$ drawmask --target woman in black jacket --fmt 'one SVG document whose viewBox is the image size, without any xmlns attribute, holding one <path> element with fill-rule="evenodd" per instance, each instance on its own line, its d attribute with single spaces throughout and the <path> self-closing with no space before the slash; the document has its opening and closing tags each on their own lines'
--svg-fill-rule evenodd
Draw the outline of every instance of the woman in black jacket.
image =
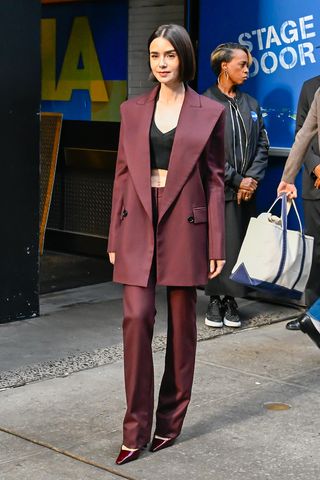
<svg viewBox="0 0 320 480">
<path fill-rule="evenodd" d="M 246 287 L 229 279 L 231 271 L 235 263 L 251 216 L 255 216 L 255 192 L 264 176 L 268 161 L 268 152 L 269 144 L 267 134 L 265 130 L 259 105 L 254 98 L 238 89 L 248 78 L 252 57 L 247 48 L 240 44 L 234 43 L 225 43 L 217 47 L 211 54 L 211 67 L 217 78 L 217 83 L 209 88 L 204 94 L 226 106 L 225 142 L 225 204 L 226 226 L 226 264 L 220 276 L 209 281 L 204 292 L 210 297 L 204 324 L 213 327 L 221 327 L 225 325 L 233 327 L 241 326 L 238 307 L 234 297 L 242 297 L 246 295 L 247 291 Z"/>
</svg>

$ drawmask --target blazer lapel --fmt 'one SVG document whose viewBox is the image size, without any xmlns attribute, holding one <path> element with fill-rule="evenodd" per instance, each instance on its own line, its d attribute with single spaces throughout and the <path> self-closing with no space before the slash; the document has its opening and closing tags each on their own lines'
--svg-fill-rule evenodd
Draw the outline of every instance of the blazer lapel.
<svg viewBox="0 0 320 480">
<path fill-rule="evenodd" d="M 151 187 L 150 144 L 149 135 L 154 107 L 155 98 L 158 91 L 158 86 L 149 93 L 137 99 L 130 109 L 126 127 L 126 133 L 128 140 L 128 151 L 127 160 L 128 168 L 138 196 L 150 219 L 152 222 L 152 210 Z"/>
<path fill-rule="evenodd" d="M 171 153 L 167 178 L 159 214 L 159 223 L 164 215 L 183 187 L 200 156 L 210 136 L 218 117 L 214 115 L 213 109 L 204 108 L 201 104 L 201 97 L 189 87 L 187 87 L 184 102 L 182 106 Z"/>
</svg>

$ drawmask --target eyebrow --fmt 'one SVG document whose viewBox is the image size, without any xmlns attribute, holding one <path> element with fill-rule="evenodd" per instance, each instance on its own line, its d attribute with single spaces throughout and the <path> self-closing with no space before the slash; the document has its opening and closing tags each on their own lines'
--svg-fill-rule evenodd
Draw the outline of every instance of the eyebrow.
<svg viewBox="0 0 320 480">
<path fill-rule="evenodd" d="M 176 50 L 175 49 L 172 49 L 167 51 L 163 52 L 166 54 L 172 53 L 176 53 Z M 160 52 L 157 51 L 150 51 L 150 54 L 156 54 Z"/>
</svg>

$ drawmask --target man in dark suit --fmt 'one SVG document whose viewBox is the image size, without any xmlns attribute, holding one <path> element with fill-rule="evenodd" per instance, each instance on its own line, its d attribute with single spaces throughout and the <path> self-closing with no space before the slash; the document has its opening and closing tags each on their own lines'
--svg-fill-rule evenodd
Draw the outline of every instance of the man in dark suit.
<svg viewBox="0 0 320 480">
<path fill-rule="evenodd" d="M 304 164 L 302 194 L 303 202 L 306 233 L 314 237 L 314 249 L 312 266 L 309 279 L 306 287 L 305 296 L 306 306 L 310 307 L 320 295 L 320 236 L 319 232 L 320 228 L 320 189 L 315 188 L 314 183 L 320 169 L 320 155 L 318 137 L 319 136 L 315 135 L 310 145 L 304 158 Z M 320 88 L 320 76 L 316 76 L 303 83 L 299 99 L 296 122 L 296 133 L 301 129 L 309 110 L 314 97 L 315 92 Z M 299 320 L 294 320 L 286 324 L 287 329 L 292 330 L 300 330 Z M 317 175 L 314 174 L 316 168 L 317 170 Z"/>
</svg>

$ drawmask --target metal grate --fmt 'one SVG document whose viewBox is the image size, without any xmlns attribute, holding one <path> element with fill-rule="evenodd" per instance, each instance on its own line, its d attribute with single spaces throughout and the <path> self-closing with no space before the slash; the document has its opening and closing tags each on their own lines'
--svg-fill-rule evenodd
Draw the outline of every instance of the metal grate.
<svg viewBox="0 0 320 480">
<path fill-rule="evenodd" d="M 58 171 L 54 188 L 52 202 L 48 224 L 49 228 L 76 233 L 107 238 L 110 221 L 116 152 L 112 151 L 73 149 L 66 149 L 66 161 L 67 167 Z"/>
<path fill-rule="evenodd" d="M 62 115 L 58 113 L 41 113 L 40 132 L 40 231 L 39 246 L 40 254 L 43 254 L 44 237 L 47 224 L 55 176 L 56 167 L 62 121 Z"/>
<path fill-rule="evenodd" d="M 110 218 L 113 179 L 106 175 L 102 176 L 101 172 L 82 172 L 72 171 L 67 173 L 65 180 L 65 220 L 64 229 L 69 231 L 82 233 L 107 237 Z"/>
<path fill-rule="evenodd" d="M 61 171 L 57 170 L 55 180 L 54 186 L 52 194 L 52 198 L 49 215 L 48 222 L 48 228 L 58 229 L 59 230 L 64 228 L 64 219 L 63 196 L 63 176 Z"/>
</svg>

